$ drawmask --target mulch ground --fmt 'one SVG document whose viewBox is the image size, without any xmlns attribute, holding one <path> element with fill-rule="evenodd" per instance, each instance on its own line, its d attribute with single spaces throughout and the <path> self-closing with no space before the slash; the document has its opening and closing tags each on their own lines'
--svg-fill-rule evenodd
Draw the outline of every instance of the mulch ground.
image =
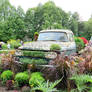
<svg viewBox="0 0 92 92">
<path fill-rule="evenodd" d="M 0 92 L 20 92 L 22 91 L 14 90 L 6 90 L 6 88 L 4 87 L 0 87 Z"/>
</svg>

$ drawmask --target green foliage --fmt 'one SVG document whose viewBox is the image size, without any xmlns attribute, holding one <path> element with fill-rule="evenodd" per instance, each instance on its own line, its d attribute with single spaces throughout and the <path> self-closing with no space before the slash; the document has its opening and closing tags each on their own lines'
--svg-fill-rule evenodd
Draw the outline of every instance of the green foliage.
<svg viewBox="0 0 92 92">
<path fill-rule="evenodd" d="M 55 29 L 68 28 L 67 25 L 68 27 L 68 22 L 69 18 L 68 14 L 65 12 L 60 8 L 56 6 L 54 2 L 50 1 L 47 2 L 43 5 L 38 5 L 37 7 L 28 9 L 28 11 L 26 13 L 25 22 L 26 28 L 28 31 L 27 35 L 33 39 L 34 32 L 38 32 L 44 29 Z"/>
<path fill-rule="evenodd" d="M 15 76 L 15 80 L 19 85 L 20 86 L 24 86 L 22 85 L 28 84 L 29 75 L 25 73 L 21 72 L 22 73 L 17 73 Z"/>
<path fill-rule="evenodd" d="M 21 46 L 20 40 L 10 40 L 6 43 L 10 44 L 10 46 L 12 49 L 17 48 Z"/>
<path fill-rule="evenodd" d="M 1 78 L 2 82 L 5 83 L 6 83 L 7 80 L 11 80 L 13 77 L 13 72 L 11 70 L 7 70 L 3 72 L 2 71 Z"/>
<path fill-rule="evenodd" d="M 27 56 L 36 57 L 43 57 L 44 58 L 45 57 L 45 53 L 40 51 L 23 51 L 23 56 Z"/>
<path fill-rule="evenodd" d="M 3 44 L 2 47 L 3 50 L 8 49 L 7 46 L 7 44 Z"/>
<path fill-rule="evenodd" d="M 71 13 L 69 14 L 70 18 L 68 22 L 68 29 L 71 29 L 76 36 L 78 36 L 78 26 L 79 18 L 79 14 L 76 12 L 72 13 L 74 14 Z"/>
<path fill-rule="evenodd" d="M 37 81 L 38 84 L 36 88 L 35 86 L 32 90 L 38 90 L 44 92 L 54 92 L 59 91 L 55 88 L 54 88 L 61 80 L 62 79 L 55 81 L 54 83 L 47 81 L 48 82 L 43 82 Z"/>
<path fill-rule="evenodd" d="M 91 18 L 86 22 L 81 22 L 80 24 L 79 16 L 77 12 L 73 13 L 67 13 L 63 10 L 61 8 L 57 7 L 53 1 L 49 1 L 44 4 L 45 5 L 39 4 L 37 7 L 28 9 L 26 13 L 27 14 L 25 14 L 23 9 L 19 6 L 17 9 L 13 6 L 10 4 L 9 0 L 1 0 L 0 3 L 0 34 L 0 40 L 7 42 L 7 40 L 12 39 L 20 39 L 24 40 L 25 35 L 33 40 L 33 38 L 34 32 L 38 32 L 44 29 L 59 29 L 63 28 L 64 29 L 71 29 L 74 33 L 77 36 L 81 34 L 85 37 L 89 39 L 92 34 L 91 30 L 92 28 L 91 26 L 92 22 L 92 18 Z"/>
<path fill-rule="evenodd" d="M 0 69 L 0 75 L 3 71 L 2 67 L 1 66 Z M 1 60 L 0 63 L 1 65 Z"/>
<path fill-rule="evenodd" d="M 87 39 L 91 39 L 90 38 L 92 35 L 92 17 L 86 22 L 85 23 L 85 28 L 84 26 L 85 30 L 84 32 L 83 30 L 83 34 Z"/>
<path fill-rule="evenodd" d="M 25 64 L 35 64 L 39 65 L 43 64 L 47 64 L 47 61 L 43 59 L 35 59 L 25 58 L 21 58 L 20 61 L 21 62 Z"/>
<path fill-rule="evenodd" d="M 77 45 L 77 51 L 79 51 L 84 48 L 85 44 L 84 44 L 83 40 L 78 37 L 75 37 L 76 47 Z"/>
<path fill-rule="evenodd" d="M 33 73 L 32 73 L 29 81 L 29 85 L 34 87 L 38 85 L 38 82 L 37 81 L 41 82 L 45 81 L 45 80 L 42 75 L 41 72 L 35 72 Z"/>
<path fill-rule="evenodd" d="M 72 90 L 71 92 L 83 92 L 88 91 L 86 90 L 91 88 L 87 86 L 86 83 L 92 83 L 92 76 L 84 74 L 81 75 L 73 75 L 70 79 L 70 80 L 74 80 L 77 87 L 77 88 Z"/>
<path fill-rule="evenodd" d="M 0 0 L 0 14 L 1 18 L 0 16 L 0 21 L 3 21 L 8 20 L 6 19 L 13 14 L 11 12 L 13 8 L 10 3 L 9 0 Z M 3 17 L 2 15 L 3 13 Z"/>
<path fill-rule="evenodd" d="M 53 44 L 50 46 L 50 50 L 61 50 L 61 47 L 57 44 Z"/>
<path fill-rule="evenodd" d="M 7 50 L 0 50 L 0 54 L 4 53 L 7 54 L 10 52 Z"/>
</svg>

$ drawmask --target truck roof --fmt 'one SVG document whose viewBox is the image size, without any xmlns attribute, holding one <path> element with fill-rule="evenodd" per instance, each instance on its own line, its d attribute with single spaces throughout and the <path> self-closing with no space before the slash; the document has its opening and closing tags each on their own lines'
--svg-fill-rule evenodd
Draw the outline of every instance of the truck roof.
<svg viewBox="0 0 92 92">
<path fill-rule="evenodd" d="M 63 32 L 70 33 L 74 33 L 70 30 L 64 29 L 52 29 L 48 30 L 43 30 L 39 32 Z"/>
</svg>

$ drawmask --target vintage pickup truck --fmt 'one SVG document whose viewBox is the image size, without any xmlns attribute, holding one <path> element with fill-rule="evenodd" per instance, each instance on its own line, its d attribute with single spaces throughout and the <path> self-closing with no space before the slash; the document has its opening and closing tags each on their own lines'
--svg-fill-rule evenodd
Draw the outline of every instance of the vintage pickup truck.
<svg viewBox="0 0 92 92">
<path fill-rule="evenodd" d="M 50 50 L 50 46 L 53 44 L 57 44 L 61 46 L 61 51 L 59 52 L 63 53 L 61 52 L 65 52 L 65 54 L 69 54 L 77 52 L 76 51 L 76 45 L 74 40 L 74 36 L 73 32 L 69 30 L 59 29 L 53 29 L 49 30 L 44 30 L 40 31 L 39 35 L 38 40 L 33 42 L 27 43 L 20 47 L 19 48 L 19 49 L 23 49 L 36 50 Z"/>
</svg>

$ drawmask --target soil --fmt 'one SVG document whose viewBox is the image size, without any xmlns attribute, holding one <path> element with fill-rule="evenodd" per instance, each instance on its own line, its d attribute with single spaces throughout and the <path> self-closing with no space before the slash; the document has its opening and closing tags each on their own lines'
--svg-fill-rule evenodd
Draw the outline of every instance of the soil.
<svg viewBox="0 0 92 92">
<path fill-rule="evenodd" d="M 4 87 L 0 87 L 0 92 L 21 92 L 17 90 L 6 90 L 6 88 Z"/>
</svg>

